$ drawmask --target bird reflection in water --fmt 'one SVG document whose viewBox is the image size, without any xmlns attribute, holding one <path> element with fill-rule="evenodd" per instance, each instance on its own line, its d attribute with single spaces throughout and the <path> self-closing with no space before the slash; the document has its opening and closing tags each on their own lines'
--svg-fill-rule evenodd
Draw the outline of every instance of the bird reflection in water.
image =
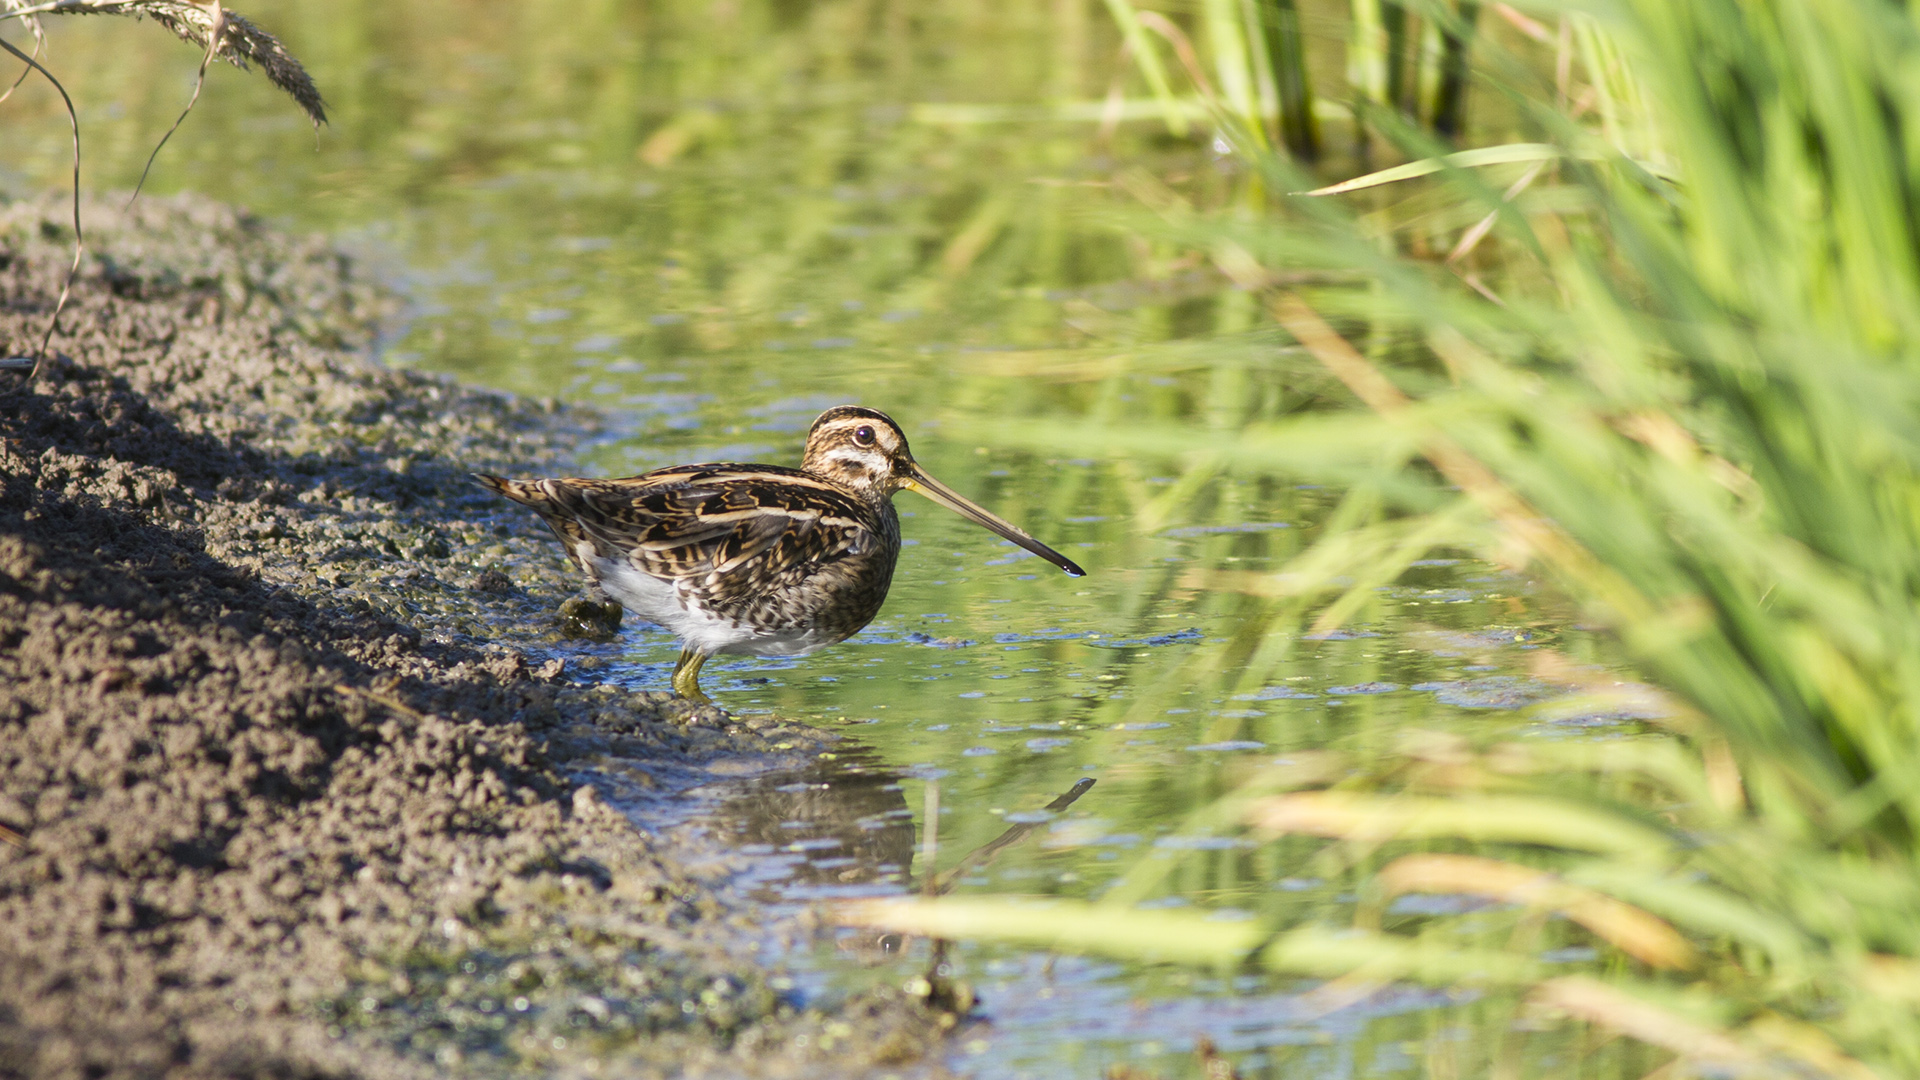
<svg viewBox="0 0 1920 1080">
<path fill-rule="evenodd" d="M 1045 820 L 1021 821 L 916 886 L 911 869 L 919 837 L 901 783 L 904 773 L 885 766 L 871 749 L 843 744 L 833 760 L 759 778 L 736 789 L 715 811 L 712 820 L 744 852 L 789 857 L 785 875 L 764 887 L 762 900 L 803 902 L 920 892 L 931 897 L 948 893 L 968 875 L 989 865 L 1001 852 L 1027 839 Z M 843 948 L 881 958 L 898 953 L 906 943 L 900 934 L 842 940 Z M 1094 779 L 1084 778 L 1042 808 L 1049 815 L 1065 811 L 1094 785 Z M 937 805 L 931 805 L 927 827 L 937 835 Z M 925 846 L 930 857 L 937 848 L 930 836 Z"/>
<path fill-rule="evenodd" d="M 901 787 L 901 772 L 885 767 L 871 749 L 841 743 L 832 760 L 763 776 L 733 788 L 711 817 L 720 834 L 743 853 L 782 856 L 788 871 L 763 889 L 760 899 L 772 901 L 805 901 L 895 894 L 910 885 L 910 868 L 915 845 L 915 824 Z"/>
</svg>

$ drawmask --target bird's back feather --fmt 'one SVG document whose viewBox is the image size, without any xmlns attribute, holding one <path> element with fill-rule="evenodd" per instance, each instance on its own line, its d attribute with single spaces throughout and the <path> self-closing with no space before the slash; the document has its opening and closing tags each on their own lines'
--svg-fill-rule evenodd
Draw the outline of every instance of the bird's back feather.
<svg viewBox="0 0 1920 1080">
<path fill-rule="evenodd" d="M 618 560 L 644 574 L 674 584 L 689 603 L 757 625 L 787 625 L 816 616 L 863 625 L 876 612 L 889 584 L 898 544 L 898 524 L 889 501 L 870 502 L 799 470 L 759 465 L 699 464 L 673 467 L 619 480 L 563 479 L 511 480 L 479 473 L 476 478 L 487 488 L 539 512 L 583 569 L 599 578 L 601 560 Z M 820 590 L 842 594 L 843 603 L 821 605 Z"/>
</svg>

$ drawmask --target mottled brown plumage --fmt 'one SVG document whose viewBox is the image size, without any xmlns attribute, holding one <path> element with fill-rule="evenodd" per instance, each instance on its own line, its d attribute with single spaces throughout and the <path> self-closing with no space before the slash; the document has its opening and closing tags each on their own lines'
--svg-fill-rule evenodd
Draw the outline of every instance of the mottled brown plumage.
<svg viewBox="0 0 1920 1080">
<path fill-rule="evenodd" d="M 700 698 L 696 673 L 712 654 L 803 655 L 856 634 L 878 613 L 891 581 L 900 545 L 899 521 L 890 499 L 900 488 L 913 488 L 1078 576 L 1079 566 L 932 479 L 912 459 L 904 434 L 885 413 L 846 405 L 824 412 L 811 428 L 801 469 L 747 464 L 688 464 L 617 480 L 553 479 L 517 481 L 479 474 L 485 487 L 538 510 L 582 569 L 627 609 L 676 633 L 685 645 L 673 684 L 685 696 Z"/>
</svg>

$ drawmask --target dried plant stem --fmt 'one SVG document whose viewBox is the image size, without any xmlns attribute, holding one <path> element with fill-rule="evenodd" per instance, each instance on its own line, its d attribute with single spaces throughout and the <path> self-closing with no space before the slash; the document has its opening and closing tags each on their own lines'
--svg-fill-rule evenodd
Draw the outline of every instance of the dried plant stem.
<svg viewBox="0 0 1920 1080">
<path fill-rule="evenodd" d="M 191 0 L 60 0 L 24 7 L 11 7 L 16 0 L 0 0 L 0 19 L 22 18 L 35 25 L 39 16 L 51 14 L 114 15 L 152 18 L 186 42 L 213 50 L 215 56 L 246 70 L 251 62 L 259 64 L 267 79 L 294 99 L 316 127 L 326 122 L 324 102 L 303 66 L 276 38 L 235 12 L 226 11 L 220 3 Z"/>
<path fill-rule="evenodd" d="M 130 209 L 140 193 L 158 155 L 195 106 L 202 92 L 209 67 L 217 54 L 227 23 L 225 9 L 219 0 L 210 0 L 212 24 L 208 34 L 206 49 L 198 69 L 195 83 L 188 102 L 174 122 L 152 150 L 127 204 Z"/>
<path fill-rule="evenodd" d="M 934 874 L 932 861 L 928 863 L 926 892 L 930 896 L 943 896 L 952 891 L 967 874 L 989 863 L 1004 849 L 1022 841 L 1038 827 L 1038 822 L 1025 822 L 1012 825 L 999 836 L 962 857 L 956 865 L 943 873 Z M 1095 785 L 1093 778 L 1083 778 L 1067 791 L 1058 796 L 1043 808 L 1045 813 L 1054 814 L 1063 812 Z"/>
<path fill-rule="evenodd" d="M 81 149 L 77 112 L 63 85 L 36 59 L 45 42 L 38 16 L 49 14 L 87 14 L 150 17 L 182 39 L 205 49 L 189 101 L 149 156 L 127 205 L 130 209 L 142 190 L 158 155 L 196 105 L 204 89 L 209 66 L 219 57 L 245 70 L 250 62 L 259 64 L 268 80 L 295 99 L 317 129 L 326 122 L 324 103 L 303 66 L 271 35 L 224 7 L 222 0 L 55 0 L 35 5 L 21 4 L 21 0 L 0 0 L 0 20 L 22 19 L 37 41 L 32 56 L 0 37 L 0 46 L 28 66 L 0 98 L 3 103 L 32 70 L 40 72 L 54 87 L 64 102 L 73 135 L 73 223 L 76 235 L 73 260 L 41 342 L 21 387 L 31 384 L 40 371 L 75 282 L 84 251 L 80 206 Z M 13 370 L 25 365 L 0 362 L 0 370 Z"/>
<path fill-rule="evenodd" d="M 37 58 L 45 44 L 44 31 L 37 20 L 29 19 L 27 23 L 35 39 L 33 57 Z M 21 73 L 8 88 L 4 93 L 0 93 L 0 102 L 5 102 L 33 71 L 32 66 L 23 66 Z"/>
<path fill-rule="evenodd" d="M 56 2 L 45 3 L 27 7 L 0 11 L 0 20 L 22 18 L 30 21 L 39 14 L 52 13 L 65 6 L 76 6 L 73 0 L 56 0 Z"/>
<path fill-rule="evenodd" d="M 81 145 L 77 114 L 70 97 L 59 80 L 33 57 L 22 52 L 10 42 L 0 37 L 0 46 L 46 78 L 61 96 L 70 122 L 73 142 L 72 185 L 72 218 L 76 235 L 73 258 L 40 345 L 33 358 L 34 362 L 21 386 L 30 385 L 37 376 L 59 323 L 60 316 L 68 302 L 84 251 L 84 236 L 81 223 L 80 198 Z"/>
<path fill-rule="evenodd" d="M 1447 266 L 1452 267 L 1472 251 L 1491 230 L 1497 221 L 1500 212 L 1496 209 L 1488 213 L 1478 222 L 1467 230 L 1445 260 Z M 1551 159 L 1544 159 L 1531 165 L 1504 193 L 1502 202 L 1510 203 L 1520 195 L 1546 167 Z"/>
<path fill-rule="evenodd" d="M 924 794 L 925 798 L 923 855 L 924 867 L 922 872 L 924 893 L 930 897 L 937 896 L 936 888 L 939 876 L 937 872 L 938 840 L 938 823 L 940 808 L 940 792 L 937 778 L 927 781 Z"/>
<path fill-rule="evenodd" d="M 417 721 L 426 721 L 430 717 L 393 696 L 345 684 L 335 684 L 330 688 L 335 692 L 344 696 L 356 696 L 377 704 L 395 713 Z"/>
<path fill-rule="evenodd" d="M 1202 97 L 1217 109 L 1221 106 L 1201 63 L 1197 52 L 1184 30 L 1164 16 L 1152 11 L 1142 11 L 1137 14 L 1140 25 L 1157 33 L 1170 44 Z"/>
<path fill-rule="evenodd" d="M 0 102 L 7 100 L 12 94 L 25 80 L 27 76 L 31 74 L 33 69 L 29 67 L 23 67 L 22 72 L 7 89 L 4 93 L 0 93 Z M 38 51 L 38 45 L 36 45 L 36 56 Z"/>
</svg>

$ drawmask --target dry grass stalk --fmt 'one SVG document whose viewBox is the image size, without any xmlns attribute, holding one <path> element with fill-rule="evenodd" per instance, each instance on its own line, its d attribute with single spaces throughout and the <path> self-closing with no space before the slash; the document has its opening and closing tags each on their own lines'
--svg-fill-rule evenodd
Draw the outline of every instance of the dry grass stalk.
<svg viewBox="0 0 1920 1080">
<path fill-rule="evenodd" d="M 142 189 L 154 162 L 164 147 L 195 107 L 203 90 L 208 69 L 218 52 L 218 44 L 224 36 L 228 21 L 228 14 L 219 0 L 209 0 L 212 21 L 206 37 L 207 45 L 197 71 L 196 78 L 189 100 L 175 120 L 152 150 L 127 204 L 130 209 Z"/>
<path fill-rule="evenodd" d="M 80 211 L 80 169 L 81 161 L 80 134 L 76 110 L 64 87 L 42 64 L 0 37 L 0 46 L 46 78 L 60 95 L 70 123 L 73 142 L 72 218 L 76 234 L 74 255 L 48 325 L 21 386 L 29 385 L 38 373 L 51 340 L 59 324 L 59 318 L 70 297 L 84 251 L 84 239 Z M 0 3 L 10 3 L 14 0 L 0 0 Z"/>
<path fill-rule="evenodd" d="M 1670 969 L 1692 968 L 1696 962 L 1693 948 L 1669 923 L 1636 907 L 1533 868 L 1484 857 L 1449 854 L 1418 854 L 1401 857 L 1381 871 L 1377 882 L 1387 897 L 1411 892 L 1483 896 L 1503 902 L 1556 911 L 1649 966 Z"/>
<path fill-rule="evenodd" d="M 197 3 L 190 0 L 58 0 L 32 5 L 21 0 L 0 0 L 0 18 L 21 18 L 38 32 L 37 17 L 50 14 L 149 16 L 188 43 L 207 50 L 244 71 L 257 63 L 267 79 L 294 99 L 316 127 L 326 122 L 323 99 L 303 66 L 277 38 L 236 13 L 224 10 L 219 3 Z"/>
<path fill-rule="evenodd" d="M 73 260 L 46 329 L 19 388 L 30 385 L 38 373 L 68 301 L 85 249 L 80 213 L 80 172 L 82 160 L 77 114 L 63 85 L 37 58 L 45 41 L 40 16 L 51 14 L 121 15 L 153 18 L 183 40 L 205 50 L 193 91 L 185 108 L 153 150 L 133 194 L 136 198 L 157 155 L 199 100 L 208 67 L 217 56 L 244 70 L 257 63 L 269 81 L 295 99 L 317 129 L 325 120 L 324 103 L 306 70 L 275 37 L 224 7 L 220 0 L 54 0 L 36 4 L 23 0 L 0 0 L 0 21 L 19 18 L 36 40 L 32 56 L 0 37 L 0 47 L 26 65 L 21 75 L 0 97 L 3 102 L 30 72 L 40 72 L 61 96 L 73 131 L 73 222 L 76 235 Z M 17 370 L 25 358 L 7 358 L 0 362 L 0 370 Z"/>
<path fill-rule="evenodd" d="M 45 46 L 44 30 L 37 20 L 29 18 L 25 20 L 34 38 L 34 46 L 31 59 L 37 59 Z M 7 100 L 35 69 L 30 65 L 23 65 L 22 71 L 4 93 L 0 93 L 0 102 Z M 0 0 L 0 7 L 9 2 L 15 2 L 15 0 Z"/>
</svg>

